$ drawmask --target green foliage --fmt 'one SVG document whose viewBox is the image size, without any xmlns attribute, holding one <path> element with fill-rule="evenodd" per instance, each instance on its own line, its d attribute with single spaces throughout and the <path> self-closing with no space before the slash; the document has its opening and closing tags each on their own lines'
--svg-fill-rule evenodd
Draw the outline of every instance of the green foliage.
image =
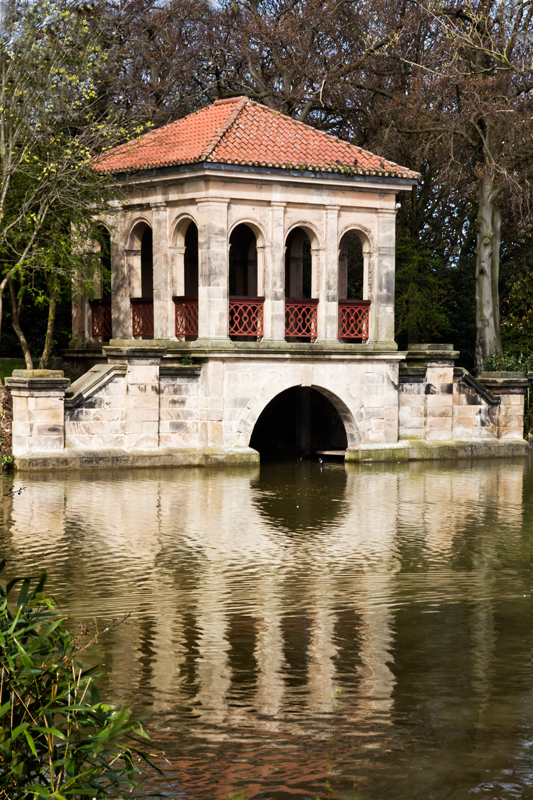
<svg viewBox="0 0 533 800">
<path fill-rule="evenodd" d="M 13 455 L 7 455 L 9 456 L 4 455 L 2 458 L 2 472 L 9 472 L 13 471 L 15 463 L 15 459 Z"/>
<path fill-rule="evenodd" d="M 62 620 L 54 610 L 54 603 L 44 592 L 46 577 L 44 573 L 34 586 L 30 576 L 24 579 L 15 605 L 12 598 L 13 588 L 22 579 L 15 579 L 0 588 L 0 798 L 15 800 L 45 798 L 56 800 L 129 796 L 138 785 L 139 761 L 151 763 L 139 745 L 146 744 L 147 737 L 140 724 L 124 710 L 118 710 L 100 701 L 92 670 L 84 671 L 77 659 L 81 650 L 62 625 Z M 0 563 L 0 574 L 6 563 Z"/>
<path fill-rule="evenodd" d="M 453 294 L 450 276 L 446 270 L 442 258 L 428 250 L 419 249 L 413 240 L 403 236 L 397 242 L 396 299 L 396 336 L 406 335 L 409 343 L 440 340 L 441 336 L 440 332 L 448 323 L 450 307 L 450 299 Z"/>
<path fill-rule="evenodd" d="M 505 232 L 510 243 L 502 247 L 501 316 L 501 333 L 503 349 L 506 353 L 520 355 L 533 348 L 533 271 L 531 267 L 533 255 L 533 227 L 523 230 L 507 224 Z"/>
<path fill-rule="evenodd" d="M 22 359 L 13 358 L 8 360 L 5 359 L 0 362 L 0 373 L 3 384 L 6 377 L 11 377 L 13 370 L 18 369 L 25 369 L 25 361 Z"/>
<path fill-rule="evenodd" d="M 530 349 L 523 352 L 511 352 L 507 351 L 502 354 L 490 354 L 485 361 L 484 370 L 489 371 L 509 371 L 526 373 L 533 370 L 533 349 Z"/>
</svg>

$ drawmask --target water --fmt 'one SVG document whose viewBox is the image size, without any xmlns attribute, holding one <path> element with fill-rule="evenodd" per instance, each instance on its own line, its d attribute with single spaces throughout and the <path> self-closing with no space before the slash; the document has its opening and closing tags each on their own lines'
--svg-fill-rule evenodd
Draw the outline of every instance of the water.
<svg viewBox="0 0 533 800">
<path fill-rule="evenodd" d="M 69 618 L 70 629 L 96 618 L 100 629 L 129 613 L 131 617 L 102 636 L 93 656 L 108 672 L 101 686 L 104 696 L 146 714 L 146 725 L 166 754 L 167 783 L 159 783 L 170 797 L 190 800 L 343 798 L 357 800 L 504 800 L 533 798 L 532 743 L 532 642 L 530 558 L 533 515 L 533 462 L 522 460 L 367 465 L 269 464 L 260 468 L 163 470 L 24 475 L 4 484 L 4 502 L 2 545 L 12 575 L 48 569 L 50 589 Z"/>
</svg>

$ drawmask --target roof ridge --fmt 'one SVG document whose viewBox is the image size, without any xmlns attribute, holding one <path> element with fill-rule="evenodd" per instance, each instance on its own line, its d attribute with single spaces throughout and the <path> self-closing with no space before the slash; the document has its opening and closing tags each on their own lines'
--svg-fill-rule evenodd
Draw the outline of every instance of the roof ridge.
<svg viewBox="0 0 533 800">
<path fill-rule="evenodd" d="M 200 155 L 198 160 L 207 160 L 232 125 L 236 120 L 246 104 L 250 102 L 249 98 L 245 96 L 236 99 L 235 107 L 228 116 L 220 128 L 218 129 Z"/>
</svg>

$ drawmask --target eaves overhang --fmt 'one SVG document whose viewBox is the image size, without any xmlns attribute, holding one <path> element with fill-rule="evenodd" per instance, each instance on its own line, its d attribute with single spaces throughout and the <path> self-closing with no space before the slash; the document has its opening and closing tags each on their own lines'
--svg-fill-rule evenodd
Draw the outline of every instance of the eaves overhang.
<svg viewBox="0 0 533 800">
<path fill-rule="evenodd" d="M 218 176 L 223 173 L 252 177 L 256 178 L 260 176 L 274 181 L 295 179 L 306 182 L 337 183 L 366 186 L 374 184 L 394 186 L 401 191 L 407 191 L 418 183 L 417 179 L 390 175 L 352 173 L 348 174 L 338 171 L 331 171 L 305 170 L 209 162 L 211 163 L 199 162 L 129 172 L 115 173 L 113 177 L 119 183 L 146 183 L 155 178 L 165 181 L 176 176 L 185 176 L 189 173 Z"/>
</svg>

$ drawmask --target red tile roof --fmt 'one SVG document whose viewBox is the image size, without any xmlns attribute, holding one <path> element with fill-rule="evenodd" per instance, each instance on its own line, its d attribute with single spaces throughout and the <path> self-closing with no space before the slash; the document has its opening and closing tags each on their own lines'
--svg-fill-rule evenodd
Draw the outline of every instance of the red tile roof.
<svg viewBox="0 0 533 800">
<path fill-rule="evenodd" d="M 127 172 L 199 162 L 233 164 L 351 174 L 376 175 L 416 179 L 419 174 L 252 101 L 246 97 L 217 101 L 203 109 L 105 153 L 96 160 L 95 170 L 112 173 Z"/>
</svg>

